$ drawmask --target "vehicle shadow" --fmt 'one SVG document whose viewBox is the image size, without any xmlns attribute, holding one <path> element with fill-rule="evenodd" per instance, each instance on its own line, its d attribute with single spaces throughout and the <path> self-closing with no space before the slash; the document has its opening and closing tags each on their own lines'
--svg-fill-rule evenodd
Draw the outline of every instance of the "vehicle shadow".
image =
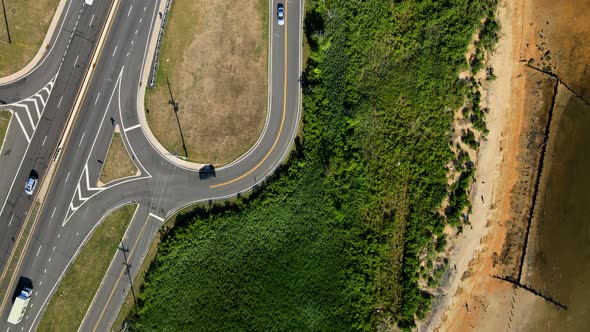
<svg viewBox="0 0 590 332">
<path fill-rule="evenodd" d="M 12 302 L 20 295 L 21 291 L 27 288 L 33 289 L 33 284 L 32 280 L 26 277 L 21 276 L 13 293 L 11 299 Z"/>
</svg>

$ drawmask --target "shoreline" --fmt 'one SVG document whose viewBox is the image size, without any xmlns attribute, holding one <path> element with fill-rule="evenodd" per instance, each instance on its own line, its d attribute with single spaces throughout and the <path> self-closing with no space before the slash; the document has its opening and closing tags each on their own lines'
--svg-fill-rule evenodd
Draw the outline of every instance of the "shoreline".
<svg viewBox="0 0 590 332">
<path fill-rule="evenodd" d="M 489 133 L 487 142 L 483 142 L 478 153 L 476 180 L 473 184 L 471 199 L 473 210 L 471 217 L 473 229 L 468 228 L 449 245 L 449 265 L 451 269 L 447 282 L 440 287 L 441 296 L 434 301 L 431 318 L 418 330 L 423 331 L 481 331 L 547 329 L 566 320 L 584 322 L 585 314 L 575 307 L 567 311 L 560 311 L 533 293 L 491 276 L 504 277 L 530 287 L 536 291 L 566 301 L 580 301 L 580 292 L 562 293 L 571 291 L 565 286 L 575 281 L 573 276 L 585 273 L 574 270 L 587 263 L 569 265 L 557 257 L 547 263 L 545 254 L 558 255 L 561 249 L 555 243 L 574 245 L 587 241 L 578 239 L 582 231 L 569 224 L 568 234 L 560 234 L 565 224 L 559 224 L 548 231 L 539 218 L 543 214 L 543 203 L 556 188 L 546 182 L 552 180 L 548 170 L 557 157 L 562 163 L 563 149 L 555 148 L 555 133 L 553 113 L 561 114 L 565 105 L 562 82 L 573 89 L 574 94 L 588 106 L 586 71 L 590 54 L 590 46 L 580 45 L 579 41 L 590 37 L 590 29 L 585 23 L 590 17 L 590 5 L 578 0 L 565 6 L 545 0 L 522 0 L 511 2 L 505 0 L 498 4 L 497 19 L 501 26 L 499 43 L 489 62 L 498 78 L 489 85 L 484 84 L 484 90 L 489 93 L 482 98 L 491 111 L 486 117 Z M 548 151 L 560 151 L 559 157 L 541 153 L 546 147 Z M 569 268 L 570 279 L 562 279 L 562 268 Z M 547 269 L 560 272 L 547 277 L 541 272 Z M 552 218 L 566 218 L 563 212 Z M 549 284 L 559 288 L 546 289 Z"/>
<path fill-rule="evenodd" d="M 489 132 L 486 140 L 482 140 L 477 154 L 475 180 L 471 188 L 470 200 L 472 204 L 471 227 L 463 227 L 464 231 L 451 242 L 448 249 L 449 265 L 453 267 L 440 290 L 441 295 L 433 303 L 431 318 L 419 327 L 419 331 L 434 331 L 459 330 L 474 328 L 479 316 L 478 307 L 486 310 L 490 303 L 486 303 L 479 295 L 471 296 L 480 284 L 482 278 L 487 278 L 486 283 L 498 284 L 499 280 L 493 280 L 489 276 L 489 272 L 494 269 L 506 237 L 506 225 L 500 221 L 501 208 L 497 205 L 512 184 L 511 177 L 501 176 L 504 161 L 512 159 L 507 153 L 515 155 L 516 148 L 510 148 L 510 142 L 518 139 L 518 132 L 508 124 L 515 115 L 511 101 L 514 83 L 518 80 L 520 65 L 515 61 L 518 39 L 519 22 L 515 22 L 515 3 L 504 1 L 498 4 L 496 19 L 500 23 L 499 41 L 494 52 L 488 60 L 488 64 L 492 67 L 497 78 L 493 81 L 482 80 L 484 93 L 481 99 L 490 112 L 486 115 L 486 121 Z M 469 314 L 469 320 L 464 315 Z M 460 322 L 458 326 L 452 323 Z"/>
</svg>

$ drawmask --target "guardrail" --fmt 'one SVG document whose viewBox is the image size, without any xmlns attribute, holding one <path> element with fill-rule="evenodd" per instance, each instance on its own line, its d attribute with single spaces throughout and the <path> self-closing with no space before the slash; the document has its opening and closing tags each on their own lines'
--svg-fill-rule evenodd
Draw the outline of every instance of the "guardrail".
<svg viewBox="0 0 590 332">
<path fill-rule="evenodd" d="M 163 36 L 165 25 L 167 19 L 167 15 L 171 4 L 171 0 L 167 0 L 165 8 L 163 13 L 159 11 L 159 16 L 161 20 L 160 30 L 159 33 L 154 56 L 151 70 L 150 75 L 150 79 L 149 86 L 153 88 L 155 85 L 159 56 L 160 47 Z"/>
</svg>

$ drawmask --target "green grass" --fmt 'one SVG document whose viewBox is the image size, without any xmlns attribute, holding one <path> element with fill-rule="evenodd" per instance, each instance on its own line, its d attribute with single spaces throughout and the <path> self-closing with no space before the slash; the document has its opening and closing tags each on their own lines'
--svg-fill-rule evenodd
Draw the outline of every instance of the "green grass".
<svg viewBox="0 0 590 332">
<path fill-rule="evenodd" d="M 60 0 L 4 0 L 10 32 L 11 44 L 8 43 L 8 36 L 3 14 L 0 10 L 0 77 L 4 77 L 17 71 L 24 67 L 27 63 L 31 61 L 40 48 Z"/>
<path fill-rule="evenodd" d="M 56 292 L 54 293 L 39 325 L 38 331 L 76 331 L 80 325 L 96 293 L 112 259 L 118 249 L 121 240 L 131 220 L 137 206 L 136 203 L 122 207 L 110 214 L 97 228 L 74 262 L 68 269 Z"/>
<path fill-rule="evenodd" d="M 167 232 L 176 225 L 176 224 L 179 219 L 181 223 L 184 217 L 185 218 L 187 213 L 195 209 L 195 206 L 189 206 L 179 211 L 174 215 L 168 218 L 163 225 L 158 237 L 151 243 L 147 253 L 133 281 L 133 287 L 136 293 L 139 293 L 143 286 L 145 281 L 145 275 L 149 270 L 150 266 L 156 255 L 163 234 Z M 123 330 L 128 316 L 133 313 L 135 306 L 135 300 L 133 292 L 128 292 L 120 310 L 110 330 L 118 331 Z"/>
<path fill-rule="evenodd" d="M 288 163 L 257 193 L 236 203 L 185 214 L 184 220 L 164 237 L 140 295 L 137 313 L 130 317 L 133 329 L 139 331 L 185 330 L 195 326 L 204 331 L 232 330 L 321 330 L 336 331 L 411 328 L 428 314 L 432 295 L 418 287 L 420 254 L 441 249 L 445 242 L 439 239 L 447 218 L 438 214 L 442 200 L 454 189 L 447 186 L 445 165 L 454 158 L 447 144 L 454 110 L 460 106 L 469 87 L 458 79 L 458 71 L 465 67 L 467 46 L 482 17 L 489 13 L 488 1 L 384 1 L 316 0 L 307 5 L 305 29 L 310 54 L 304 74 L 304 130 Z M 464 194 L 471 173 L 466 172 L 465 180 L 457 184 L 455 206 L 465 206 L 467 198 Z M 178 285 L 188 285 L 182 292 L 183 300 L 177 302 Z M 439 279 L 446 266 L 438 264 L 435 279 Z"/>
<path fill-rule="evenodd" d="M 0 111 L 0 148 L 1 148 L 4 141 L 5 136 L 8 129 L 8 126 L 10 122 L 11 116 L 12 118 L 12 113 L 8 111 Z"/>
</svg>

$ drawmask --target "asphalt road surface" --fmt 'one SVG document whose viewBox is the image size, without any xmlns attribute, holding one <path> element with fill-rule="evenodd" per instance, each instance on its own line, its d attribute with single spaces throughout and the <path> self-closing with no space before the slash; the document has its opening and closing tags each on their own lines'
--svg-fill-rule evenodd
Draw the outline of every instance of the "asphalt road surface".
<svg viewBox="0 0 590 332">
<path fill-rule="evenodd" d="M 276 1 L 272 0 L 269 13 L 271 25 L 269 101 L 270 108 L 266 127 L 257 145 L 238 161 L 217 170 L 215 178 L 200 181 L 198 171 L 177 166 L 156 150 L 147 138 L 138 118 L 138 91 L 146 85 L 141 79 L 145 62 L 151 63 L 154 54 L 146 54 L 151 33 L 157 33 L 161 22 L 158 13 L 160 2 L 156 0 L 125 0 L 120 3 L 115 19 L 68 143 L 60 154 L 59 163 L 34 233 L 14 279 L 27 278 L 33 285 L 33 294 L 23 322 L 16 326 L 6 322 L 12 303 L 12 297 L 5 302 L 0 319 L 0 331 L 34 330 L 39 323 L 44 309 L 65 271 L 93 230 L 109 212 L 125 204 L 138 203 L 138 208 L 121 244 L 124 249 L 114 257 L 80 329 L 84 331 L 105 331 L 111 326 L 149 245 L 165 218 L 191 203 L 230 198 L 249 190 L 270 175 L 286 157 L 291 148 L 300 118 L 301 32 L 302 0 L 285 0 L 286 20 L 284 27 L 276 24 Z M 83 1 L 71 1 L 63 15 L 61 33 L 52 40 L 53 50 L 46 55 L 41 65 L 27 77 L 0 87 L 0 98 L 12 104 L 12 109 L 18 108 L 20 123 L 14 115 L 0 159 L 3 176 L 0 180 L 0 203 L 6 201 L 0 213 L 0 269 L 4 267 L 16 234 L 31 205 L 31 200 L 24 192 L 24 184 L 31 169 L 35 169 L 42 177 L 53 154 L 95 44 L 97 35 L 104 24 L 110 3 L 97 1 L 91 6 L 83 5 Z M 101 187 L 96 186 L 114 129 L 111 118 L 121 127 L 123 140 L 141 174 L 118 180 Z M 17 174 L 13 179 L 5 174 Z"/>
<path fill-rule="evenodd" d="M 104 23 L 109 2 L 98 3 L 94 6 L 84 6 L 82 1 L 69 0 L 65 8 L 57 29 L 50 44 L 50 51 L 46 53 L 36 68 L 26 76 L 14 82 L 0 86 L 0 99 L 7 103 L 0 108 L 14 110 L 13 116 L 0 155 L 0 168 L 3 172 L 0 181 L 0 269 L 4 268 L 10 249 L 32 201 L 30 197 L 24 193 L 24 184 L 33 168 L 42 177 L 45 172 L 74 101 L 75 96 L 88 63 L 98 33 Z"/>
</svg>

